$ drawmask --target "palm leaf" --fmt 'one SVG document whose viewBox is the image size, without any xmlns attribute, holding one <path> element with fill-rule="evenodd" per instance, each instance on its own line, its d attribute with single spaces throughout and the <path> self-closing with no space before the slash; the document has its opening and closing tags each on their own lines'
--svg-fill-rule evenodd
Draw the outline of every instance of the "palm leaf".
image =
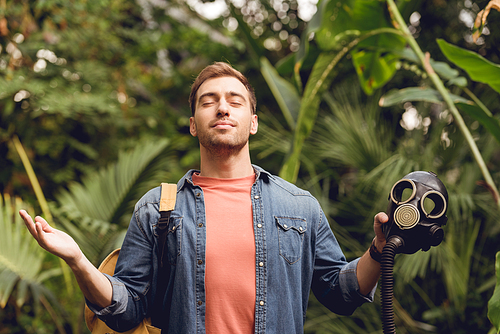
<svg viewBox="0 0 500 334">
<path fill-rule="evenodd" d="M 60 268 L 52 270 L 42 270 L 42 264 L 46 253 L 37 243 L 24 226 L 23 221 L 17 213 L 17 211 L 25 206 L 20 200 L 11 200 L 10 196 L 6 194 L 2 197 L 6 200 L 4 201 L 0 195 L 0 229 L 3 231 L 0 234 L 0 307 L 4 308 L 9 300 L 10 297 L 15 295 L 16 304 L 19 308 L 28 301 L 31 292 L 36 303 L 40 300 L 35 296 L 48 295 L 42 284 L 43 280 L 62 274 Z"/>
<path fill-rule="evenodd" d="M 72 236 L 89 260 L 96 265 L 100 263 L 105 257 L 108 254 L 113 250 L 120 247 L 121 243 L 119 236 L 120 229 L 118 225 L 90 218 L 85 216 L 79 212 L 69 212 L 62 209 L 57 209 L 57 214 L 59 222 L 68 234 Z"/>
<path fill-rule="evenodd" d="M 75 239 L 91 262 L 98 264 L 112 249 L 120 247 L 128 221 L 134 204 L 145 191 L 163 181 L 168 181 L 168 172 L 175 169 L 170 156 L 167 152 L 169 142 L 165 140 L 150 141 L 139 144 L 135 149 L 125 152 L 120 152 L 118 161 L 99 171 L 86 175 L 81 183 L 70 184 L 69 191 L 64 191 L 56 197 L 60 204 L 61 222 L 70 235 Z"/>
<path fill-rule="evenodd" d="M 378 113 L 368 104 L 363 106 L 358 102 L 360 97 L 355 94 L 356 88 L 347 85 L 337 88 L 335 94 L 327 93 L 323 94 L 323 98 L 330 108 L 332 114 L 324 115 L 311 136 L 311 149 L 315 148 L 315 153 L 323 158 L 330 159 L 344 165 L 354 167 L 364 171 L 370 171 L 389 157 L 388 145 L 392 136 L 382 121 L 378 119 Z M 347 97 L 352 94 L 352 98 Z"/>
<path fill-rule="evenodd" d="M 309 304 L 306 322 L 304 324 L 304 333 L 364 333 L 362 334 L 374 333 L 381 325 L 380 315 L 374 305 L 364 305 L 361 310 L 356 310 L 353 315 L 348 317 L 340 316 L 331 312 L 318 302 L 314 295 L 311 294 Z"/>
<path fill-rule="evenodd" d="M 120 222 L 120 218 L 125 214 L 130 214 L 130 212 L 122 212 L 132 198 L 137 197 L 137 187 L 140 182 L 144 182 L 148 174 L 150 177 L 152 165 L 162 152 L 168 146 L 168 140 L 164 139 L 162 140 L 149 142 L 138 145 L 135 149 L 128 152 L 120 152 L 117 162 L 100 171 L 86 175 L 83 179 L 82 183 L 72 183 L 69 187 L 69 191 L 62 191 L 57 197 L 58 201 L 65 210 L 80 212 L 85 216 L 100 221 L 116 224 Z"/>
<path fill-rule="evenodd" d="M 495 269 L 496 273 L 496 284 L 494 292 L 492 297 L 488 302 L 488 317 L 495 326 L 497 330 L 497 332 L 500 331 L 500 252 L 497 252 L 496 255 Z"/>
<path fill-rule="evenodd" d="M 252 153 L 256 154 L 257 159 L 267 163 L 269 159 L 274 158 L 277 156 L 282 159 L 278 161 L 280 165 L 283 157 L 290 150 L 292 137 L 290 131 L 285 128 L 282 122 L 270 112 L 265 110 L 262 110 L 259 116 L 259 129 L 257 134 L 254 136 L 250 142 L 250 148 Z"/>
</svg>

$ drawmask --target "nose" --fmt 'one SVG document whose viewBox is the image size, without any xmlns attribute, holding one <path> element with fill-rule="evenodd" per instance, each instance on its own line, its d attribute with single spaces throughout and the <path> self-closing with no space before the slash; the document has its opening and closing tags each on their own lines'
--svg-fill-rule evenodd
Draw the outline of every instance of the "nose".
<svg viewBox="0 0 500 334">
<path fill-rule="evenodd" d="M 217 112 L 217 116 L 220 117 L 229 116 L 229 110 L 230 112 L 229 103 L 223 98 L 222 97 L 219 101 Z"/>
</svg>

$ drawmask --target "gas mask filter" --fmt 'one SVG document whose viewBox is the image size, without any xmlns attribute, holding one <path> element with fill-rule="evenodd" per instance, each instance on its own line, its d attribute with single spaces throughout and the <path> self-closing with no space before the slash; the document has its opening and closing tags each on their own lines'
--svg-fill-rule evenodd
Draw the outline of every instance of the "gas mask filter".
<svg viewBox="0 0 500 334">
<path fill-rule="evenodd" d="M 447 220 L 446 214 L 448 203 L 448 194 L 444 185 L 433 172 L 416 171 L 408 174 L 394 184 L 389 195 L 389 203 L 387 212 L 389 216 L 389 221 L 382 226 L 387 241 L 397 236 L 403 243 L 398 249 L 399 253 L 411 254 L 416 252 L 421 249 L 427 251 L 430 247 L 439 245 L 443 239 L 444 233 L 441 227 L 446 224 Z"/>
</svg>

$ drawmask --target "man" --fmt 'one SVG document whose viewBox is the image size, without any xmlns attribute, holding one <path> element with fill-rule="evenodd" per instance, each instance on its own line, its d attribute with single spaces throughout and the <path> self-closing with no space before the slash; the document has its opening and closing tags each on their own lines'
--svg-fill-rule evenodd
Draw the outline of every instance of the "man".
<svg viewBox="0 0 500 334">
<path fill-rule="evenodd" d="M 190 99 L 191 111 L 190 132 L 200 140 L 200 171 L 190 171 L 177 183 L 177 201 L 169 222 L 165 254 L 170 270 L 166 295 L 156 296 L 158 249 L 156 229 L 160 194 L 159 187 L 149 191 L 136 205 L 113 277 L 103 275 L 87 260 L 71 237 L 50 227 L 41 217 L 35 217 L 35 224 L 25 211 L 20 212 L 29 230 L 42 247 L 66 261 L 74 273 L 90 308 L 112 328 L 122 331 L 132 328 L 151 312 L 151 307 L 159 297 L 163 302 L 162 319 L 153 319 L 154 323 L 170 333 L 302 333 L 310 288 L 323 304 L 335 313 L 350 315 L 362 302 L 371 301 L 380 273 L 380 264 L 375 260 L 385 245 L 385 238 L 380 226 L 389 218 L 383 213 L 376 214 L 374 221 L 375 238 L 370 252 L 351 262 L 347 262 L 316 199 L 306 192 L 250 163 L 248 137 L 258 131 L 255 94 L 246 78 L 226 63 L 215 63 L 202 71 L 193 84 Z"/>
</svg>

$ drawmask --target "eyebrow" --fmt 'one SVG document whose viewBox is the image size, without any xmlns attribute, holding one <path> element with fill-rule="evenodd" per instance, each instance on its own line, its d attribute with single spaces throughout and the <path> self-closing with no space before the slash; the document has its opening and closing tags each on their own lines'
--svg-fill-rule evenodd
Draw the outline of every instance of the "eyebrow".
<svg viewBox="0 0 500 334">
<path fill-rule="evenodd" d="M 224 95 L 228 95 L 232 97 L 234 97 L 234 96 L 242 98 L 245 102 L 247 101 L 244 95 L 234 91 L 229 91 L 224 94 Z M 198 102 L 202 100 L 203 98 L 208 97 L 218 96 L 218 94 L 213 92 L 208 92 L 203 94 L 198 98 Z"/>
</svg>

